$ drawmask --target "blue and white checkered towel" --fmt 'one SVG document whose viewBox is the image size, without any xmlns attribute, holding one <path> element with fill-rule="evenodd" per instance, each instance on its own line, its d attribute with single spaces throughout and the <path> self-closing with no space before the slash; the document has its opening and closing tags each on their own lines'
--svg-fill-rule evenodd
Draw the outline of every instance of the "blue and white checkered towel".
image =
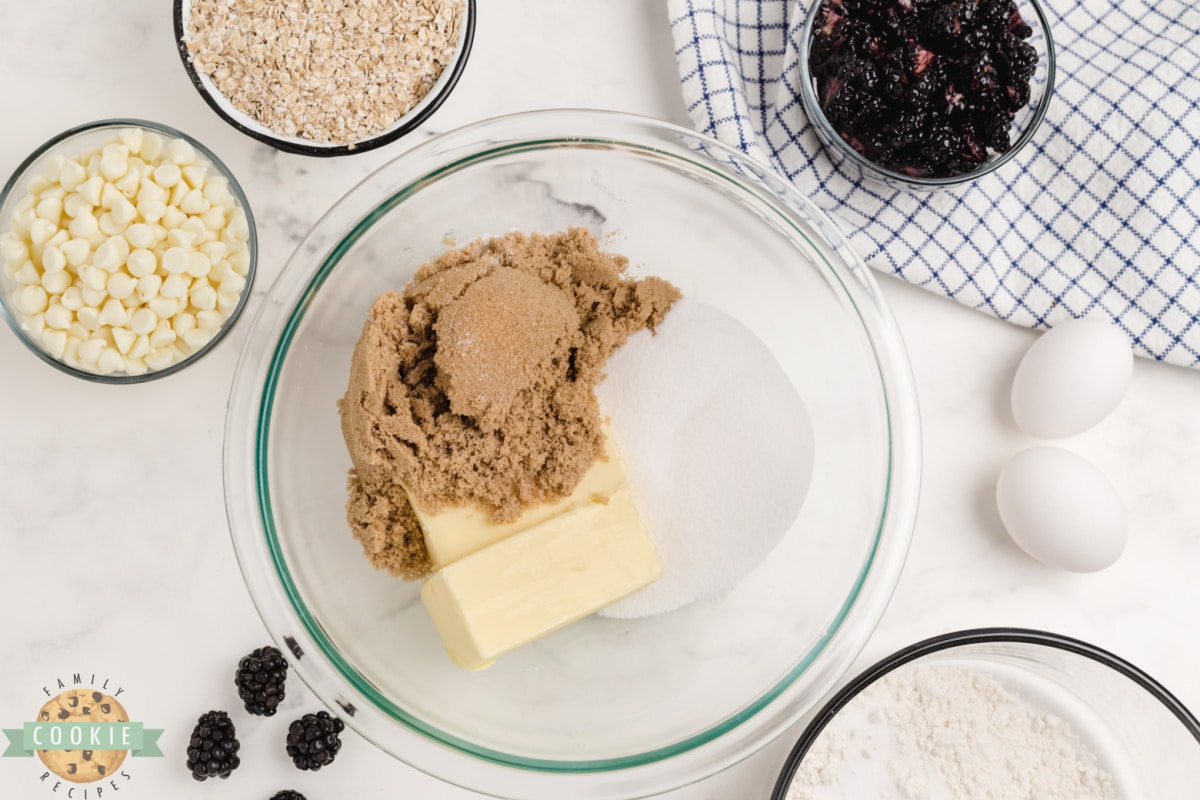
<svg viewBox="0 0 1200 800">
<path fill-rule="evenodd" d="M 1037 137 L 1011 163 L 960 191 L 919 194 L 891 191 L 840 172 L 825 154 L 799 100 L 797 46 L 810 0 L 667 0 L 685 101 L 696 128 L 769 163 L 838 220 L 868 264 L 1004 319 L 1030 326 L 1049 326 L 1065 318 L 1096 315 L 1114 321 L 1127 332 L 1137 354 L 1188 366 L 1200 366 L 1200 82 L 1200 7 L 1191 0 L 1046 0 L 1058 63 L 1056 94 Z"/>
</svg>

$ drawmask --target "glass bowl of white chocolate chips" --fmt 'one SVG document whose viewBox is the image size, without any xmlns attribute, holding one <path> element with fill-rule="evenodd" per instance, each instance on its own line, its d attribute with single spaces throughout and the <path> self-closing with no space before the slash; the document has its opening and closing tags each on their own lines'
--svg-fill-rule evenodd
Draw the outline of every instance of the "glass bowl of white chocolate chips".
<svg viewBox="0 0 1200 800">
<path fill-rule="evenodd" d="M 198 141 L 168 126 L 141 120 L 117 119 L 92 122 L 63 132 L 43 144 L 21 164 L 0 193 L 0 310 L 9 326 L 37 357 L 71 375 L 104 383 L 136 383 L 170 375 L 201 358 L 219 343 L 244 308 L 255 273 L 257 246 L 255 227 L 244 192 L 222 162 Z"/>
<path fill-rule="evenodd" d="M 439 778 L 476 791 L 509 798 L 631 798 L 653 795 L 709 776 L 760 749 L 818 703 L 858 655 L 891 597 L 912 536 L 920 468 L 918 411 L 904 344 L 869 271 L 834 226 L 795 189 L 755 162 L 703 135 L 658 121 L 602 111 L 542 111 L 489 120 L 440 136 L 385 165 L 338 202 L 301 243 L 252 323 L 232 388 L 225 437 L 225 494 L 234 547 L 254 603 L 296 673 L 348 725 L 394 756 Z"/>
</svg>

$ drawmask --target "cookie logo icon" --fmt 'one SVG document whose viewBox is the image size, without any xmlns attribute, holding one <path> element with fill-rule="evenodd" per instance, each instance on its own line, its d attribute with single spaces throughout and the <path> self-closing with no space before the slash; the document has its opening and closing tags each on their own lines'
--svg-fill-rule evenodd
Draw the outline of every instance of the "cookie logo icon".
<svg viewBox="0 0 1200 800">
<path fill-rule="evenodd" d="M 73 783 L 91 783 L 115 774 L 127 755 L 128 750 L 104 750 L 86 749 L 84 737 L 80 737 L 79 749 L 47 750 L 36 750 L 37 756 L 48 769 L 56 775 Z M 61 693 L 43 705 L 38 715 L 38 722 L 130 722 L 124 707 L 114 698 L 95 689 L 71 689 Z"/>
<path fill-rule="evenodd" d="M 49 794 L 74 800 L 104 800 L 125 786 L 136 771 L 127 763 L 129 758 L 162 757 L 156 742 L 164 730 L 145 727 L 142 722 L 131 719 L 125 705 L 128 701 L 124 688 L 106 679 L 75 673 L 70 679 L 58 678 L 41 687 L 41 707 L 18 727 L 0 729 L 9 742 L 3 757 L 36 759 L 41 762 L 32 778 Z"/>
</svg>

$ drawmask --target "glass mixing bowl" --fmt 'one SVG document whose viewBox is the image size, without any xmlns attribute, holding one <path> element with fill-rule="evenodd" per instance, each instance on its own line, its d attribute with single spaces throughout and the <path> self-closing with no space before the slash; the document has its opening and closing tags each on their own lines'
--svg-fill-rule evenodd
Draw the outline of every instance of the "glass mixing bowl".
<svg viewBox="0 0 1200 800">
<path fill-rule="evenodd" d="M 1116 797 L 1185 800 L 1195 797 L 1200 781 L 1200 721 L 1164 687 L 1136 666 L 1094 645 L 1056 634 L 1024 629 L 995 628 L 959 631 L 920 642 L 888 656 L 853 679 L 821 709 L 803 733 L 786 761 L 770 800 L 787 800 L 791 785 L 806 756 L 859 694 L 894 671 L 915 666 L 942 666 L 983 672 L 1036 708 L 1063 719 L 1086 748 L 1097 757 L 1097 765 L 1111 776 Z M 875 770 L 857 763 L 844 765 L 855 784 L 849 796 L 880 796 L 860 782 L 864 774 Z M 832 783 L 812 793 L 816 797 L 838 797 L 831 773 L 821 775 Z M 839 735 L 862 742 L 867 732 L 854 725 L 842 728 Z M 956 740 L 949 738 L 946 752 L 952 752 Z M 866 716 L 873 728 L 878 725 L 874 716 Z"/>
<path fill-rule="evenodd" d="M 918 411 L 908 362 L 897 328 L 869 272 L 828 219 L 766 168 L 707 137 L 662 122 L 607 112 L 547 110 L 481 122 L 439 137 L 390 162 L 341 199 L 302 242 L 261 307 L 245 344 L 230 398 L 224 457 L 226 504 L 237 555 L 252 597 L 274 639 L 290 651 L 294 670 L 347 724 L 397 758 L 449 782 L 502 797 L 538 799 L 642 797 L 701 779 L 753 753 L 810 710 L 846 670 L 874 628 L 894 589 L 911 539 L 920 477 Z M 808 407 L 815 438 L 813 477 L 800 516 L 768 559 L 728 593 L 649 619 L 617 620 L 592 616 L 505 656 L 487 671 L 469 674 L 451 665 L 413 585 L 372 569 L 349 530 L 344 513 L 348 460 L 336 405 L 346 388 L 351 354 L 372 300 L 385 291 L 403 287 L 419 265 L 457 243 L 514 230 L 550 232 L 572 226 L 587 226 L 609 250 L 628 256 L 632 275 L 659 275 L 749 326 L 770 348 Z"/>
</svg>

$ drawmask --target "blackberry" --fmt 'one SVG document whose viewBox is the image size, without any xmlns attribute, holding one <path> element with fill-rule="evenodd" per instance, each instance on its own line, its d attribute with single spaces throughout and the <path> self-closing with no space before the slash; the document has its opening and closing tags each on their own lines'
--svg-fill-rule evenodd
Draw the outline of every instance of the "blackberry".
<svg viewBox="0 0 1200 800">
<path fill-rule="evenodd" d="M 257 648 L 239 661 L 235 677 L 235 682 L 239 696 L 244 703 L 246 711 L 253 715 L 271 716 L 275 714 L 278 705 L 284 698 L 288 664 L 278 649 L 272 646 Z"/>
<path fill-rule="evenodd" d="M 314 713 L 309 713 L 291 723 L 286 738 L 286 751 L 297 768 L 304 770 L 317 770 L 332 763 L 342 744 L 338 734 L 344 730 L 344 722 L 325 711 Z"/>
<path fill-rule="evenodd" d="M 237 753 L 239 746 L 234 725 L 225 711 L 212 710 L 202 715 L 192 733 L 187 752 L 187 766 L 195 780 L 202 781 L 212 777 L 226 778 L 241 764 Z"/>
<path fill-rule="evenodd" d="M 278 792 L 269 799 L 272 800 L 306 800 L 305 796 L 298 792 L 293 790 L 283 790 Z"/>
</svg>

